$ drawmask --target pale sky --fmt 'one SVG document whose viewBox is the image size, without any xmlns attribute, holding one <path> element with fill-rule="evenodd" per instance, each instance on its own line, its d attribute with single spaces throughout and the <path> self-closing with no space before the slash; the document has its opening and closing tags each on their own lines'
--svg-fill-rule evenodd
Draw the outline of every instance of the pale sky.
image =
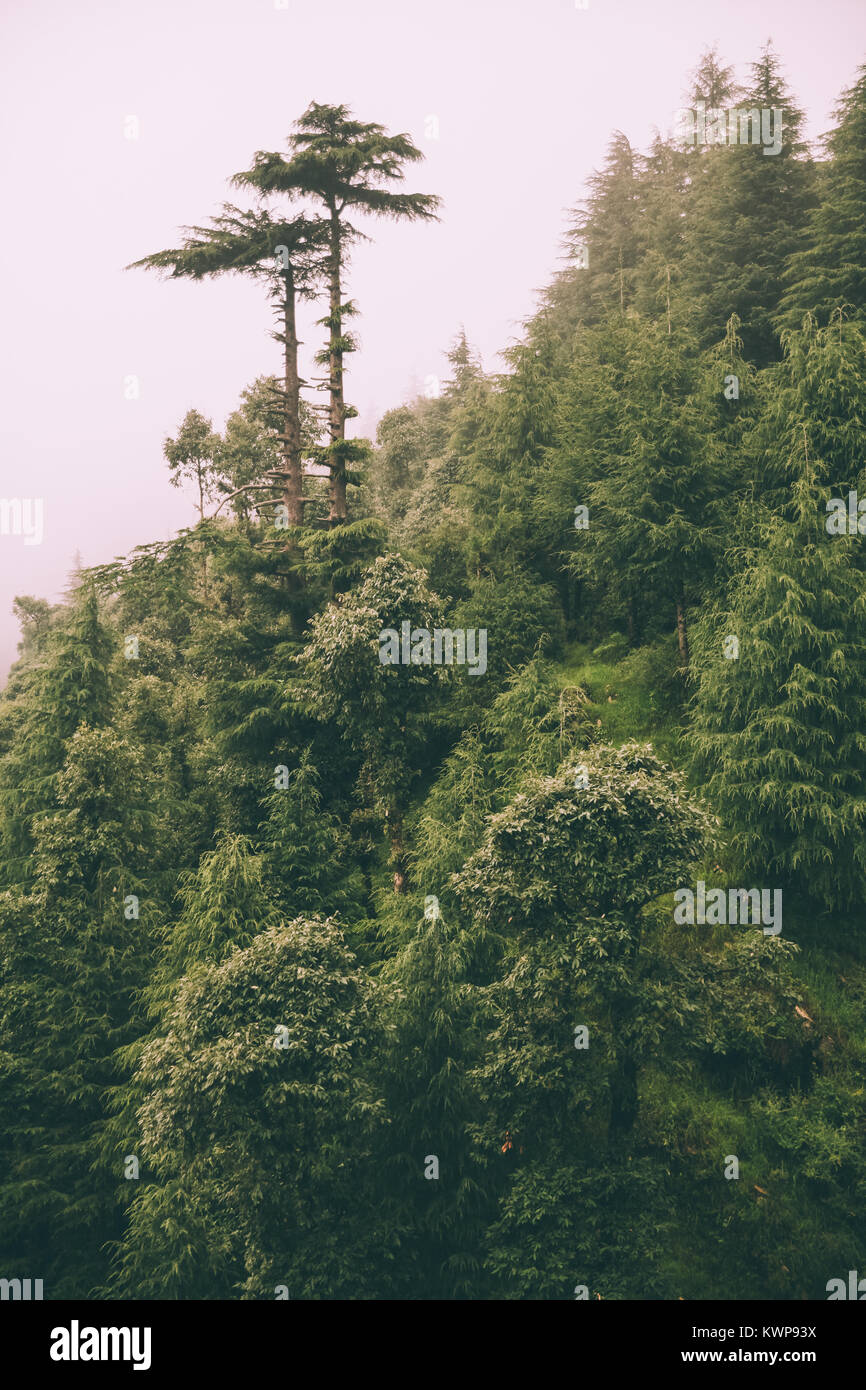
<svg viewBox="0 0 866 1390">
<path fill-rule="evenodd" d="M 556 268 L 566 209 L 575 204 L 616 127 L 645 150 L 655 127 L 669 128 L 701 51 L 715 42 L 741 75 L 771 36 L 815 137 L 831 125 L 833 106 L 866 55 L 866 6 L 862 0 L 717 0 L 590 0 L 586 11 L 570 0 L 41 0 L 3 0 L 0 28 L 0 123 L 5 199 L 0 287 L 5 325 L 0 360 L 0 498 L 43 498 L 44 540 L 28 547 L 21 536 L 0 535 L 0 681 L 14 658 L 19 633 L 10 608 L 16 593 L 58 599 L 77 550 L 85 565 L 103 563 L 141 543 L 166 538 L 195 519 L 192 497 L 171 489 L 161 443 L 193 406 L 222 426 L 246 384 L 279 366 L 268 306 L 257 287 L 228 279 L 202 284 L 168 283 L 123 265 L 177 242 L 181 225 L 206 221 L 223 200 L 244 201 L 226 182 L 260 148 L 282 149 L 293 122 L 311 101 L 348 104 L 359 118 L 411 134 L 428 158 L 409 172 L 406 188 L 439 194 L 445 202 L 438 226 L 365 224 L 373 240 L 355 251 L 345 287 L 359 305 L 361 349 L 348 362 L 347 399 L 361 411 L 356 432 L 373 435 L 378 417 L 448 368 L 442 355 L 462 323 L 491 371 Z M 308 364 L 321 332 L 307 313 L 302 334 Z M 125 378 L 138 377 L 140 398 L 126 399 Z"/>
</svg>

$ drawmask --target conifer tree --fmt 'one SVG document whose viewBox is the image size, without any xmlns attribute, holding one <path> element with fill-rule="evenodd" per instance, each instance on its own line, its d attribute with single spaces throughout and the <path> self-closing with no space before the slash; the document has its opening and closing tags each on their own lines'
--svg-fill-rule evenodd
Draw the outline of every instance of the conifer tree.
<svg viewBox="0 0 866 1390">
<path fill-rule="evenodd" d="M 282 468 L 277 472 L 290 525 L 303 525 L 303 495 L 301 407 L 296 310 L 297 295 L 311 296 L 320 270 L 318 257 L 326 242 L 322 225 L 301 216 L 282 221 L 271 217 L 265 210 L 243 211 L 227 204 L 209 226 L 189 228 L 182 248 L 152 254 L 134 263 L 132 268 L 141 267 L 170 272 L 171 278 L 201 278 L 236 272 L 264 279 L 275 304 L 279 327 L 274 337 L 284 348 L 284 381 L 276 394 L 281 403 L 284 415 Z M 270 490 L 271 485 L 253 481 L 243 487 Z"/>
<path fill-rule="evenodd" d="M 690 321 L 702 348 L 719 339 L 731 314 L 739 316 L 745 357 L 759 367 L 776 360 L 780 354 L 773 321 L 782 296 L 782 279 L 788 259 L 798 245 L 813 199 L 813 173 L 802 134 L 803 114 L 783 80 L 777 56 L 768 44 L 752 67 L 750 81 L 739 94 L 730 89 L 726 97 L 727 111 L 719 100 L 707 104 L 720 107 L 727 118 L 727 140 L 731 142 L 734 116 L 736 143 L 714 144 L 686 156 L 694 181 L 686 218 L 682 270 L 682 290 Z M 772 135 L 779 148 L 766 143 Z M 706 125 L 711 133 L 710 110 Z"/>
<path fill-rule="evenodd" d="M 269 815 L 260 827 L 261 847 L 269 891 L 283 918 L 320 915 L 332 917 L 339 913 L 343 919 L 363 915 L 364 882 L 360 871 L 351 868 L 352 848 L 350 837 L 335 814 L 322 803 L 321 778 L 308 747 L 302 754 L 297 767 L 269 793 L 264 805 Z"/>
<path fill-rule="evenodd" d="M 110 720 L 112 640 L 100 617 L 97 595 L 92 585 L 83 581 L 74 594 L 70 609 L 60 617 L 55 628 L 46 635 L 44 655 L 34 673 L 32 686 L 18 725 L 15 740 L 0 768 L 3 842 L 2 871 L 6 882 L 27 882 L 32 873 L 31 849 L 34 817 L 56 806 L 56 776 L 64 762 L 67 743 L 81 725 L 100 728 Z"/>
<path fill-rule="evenodd" d="M 329 312 L 323 322 L 329 333 L 328 347 L 321 360 L 327 365 L 329 401 L 328 424 L 330 440 L 326 454 L 331 472 L 331 525 L 345 522 L 347 466 L 365 456 L 364 449 L 345 438 L 345 421 L 358 412 L 344 403 L 344 355 L 354 350 L 354 342 L 345 331 L 344 320 L 356 312 L 354 304 L 343 301 L 342 278 L 348 247 L 358 234 L 344 214 L 354 208 L 372 215 L 395 219 L 422 220 L 434 217 L 439 200 L 431 195 L 394 192 L 387 186 L 404 178 L 404 165 L 422 159 L 421 153 L 406 134 L 390 135 L 382 125 L 355 121 L 347 107 L 312 103 L 297 123 L 288 141 L 290 159 L 276 152 L 257 151 L 252 168 L 233 177 L 237 186 L 253 187 L 263 194 L 287 194 L 293 198 L 313 197 L 325 207 L 322 223 L 328 239 Z"/>
<path fill-rule="evenodd" d="M 248 945 L 256 935 L 277 921 L 278 913 L 265 888 L 263 861 L 245 837 L 223 832 L 214 849 L 203 855 L 196 870 L 181 875 L 179 891 L 183 907 L 180 917 L 166 932 L 164 947 L 147 992 L 149 1012 L 156 1015 L 169 999 L 178 981 L 200 962 L 219 962 L 234 949 Z"/>
<path fill-rule="evenodd" d="M 482 1297 L 481 1242 L 486 1205 L 483 1166 L 469 1139 L 469 1125 L 478 1108 L 469 1073 L 477 1054 L 478 1030 L 467 975 L 473 960 L 472 946 L 454 915 L 440 908 L 437 895 L 425 894 L 425 915 L 409 929 L 382 974 L 391 1030 L 383 1057 L 383 1077 L 390 1121 L 381 1155 L 383 1190 L 393 1228 L 404 1231 L 399 1296 L 414 1298 Z"/>
<path fill-rule="evenodd" d="M 837 308 L 862 318 L 866 306 L 866 64 L 859 68 L 854 83 L 843 94 L 835 115 L 838 123 L 825 142 L 827 160 L 821 164 L 820 202 L 810 216 L 806 246 L 793 248 L 787 273 L 787 292 L 780 307 L 779 321 L 785 327 L 798 327 L 805 311 L 812 311 L 824 325 Z"/>
<path fill-rule="evenodd" d="M 85 1297 L 103 1272 L 103 1243 L 119 1235 L 125 1149 L 106 1149 L 107 1091 L 121 1079 L 117 1053 L 145 1029 L 136 1002 L 152 961 L 152 937 L 161 906 L 150 889 L 155 856 L 157 791 L 142 753 L 110 729 L 92 729 L 83 723 L 67 742 L 65 762 L 56 779 L 56 806 L 34 821 L 34 874 L 30 890 L 9 889 L 0 899 L 0 1014 L 4 1038 L 3 1137 L 6 1177 L 0 1193 L 0 1228 L 4 1233 L 4 1254 L 43 1274 L 51 1297 Z"/>
<path fill-rule="evenodd" d="M 822 328 L 809 313 L 797 330 L 783 329 L 781 336 L 784 358 L 760 383 L 762 405 L 749 446 L 755 495 L 774 509 L 787 514 L 792 494 L 807 455 L 817 484 L 826 488 L 829 494 L 844 498 L 856 486 L 866 452 L 863 404 L 866 375 L 866 335 L 862 324 L 845 318 L 842 310 L 835 310 L 830 323 Z"/>
<path fill-rule="evenodd" d="M 569 563 L 581 574 L 597 572 L 616 586 L 625 578 L 633 593 L 640 590 L 675 615 L 681 665 L 688 667 L 688 607 L 698 600 L 712 573 L 714 548 L 718 548 L 718 507 L 726 496 L 728 479 L 707 452 L 708 420 L 699 410 L 699 378 L 694 347 L 683 333 L 669 334 L 664 325 L 631 322 L 624 326 L 617 341 L 620 375 L 618 384 L 597 367 L 598 394 L 588 403 L 593 415 L 583 422 L 584 433 L 598 420 L 595 457 L 580 500 L 588 506 L 588 527 L 580 533 Z"/>
<path fill-rule="evenodd" d="M 755 550 L 745 555 L 732 585 L 728 609 L 709 622 L 702 638 L 691 740 L 702 781 L 726 825 L 734 858 L 745 874 L 792 890 L 814 913 L 863 907 L 865 858 L 863 828 L 866 815 L 866 753 L 862 738 L 866 661 L 863 621 L 866 610 L 856 536 L 827 534 L 826 489 L 816 486 L 816 465 L 808 459 L 809 437 L 803 438 L 790 516 L 770 514 L 761 521 Z M 733 636 L 738 643 L 736 659 L 729 658 L 723 642 Z"/>
</svg>

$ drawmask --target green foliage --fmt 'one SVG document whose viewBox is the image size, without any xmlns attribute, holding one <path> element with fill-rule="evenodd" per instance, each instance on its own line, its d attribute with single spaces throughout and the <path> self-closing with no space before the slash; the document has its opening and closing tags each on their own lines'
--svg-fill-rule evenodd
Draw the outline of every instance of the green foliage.
<svg viewBox="0 0 866 1390">
<path fill-rule="evenodd" d="M 863 903 L 863 823 L 866 812 L 866 756 L 862 736 L 866 645 L 863 638 L 864 595 L 861 572 L 853 551 L 858 538 L 827 535 L 822 492 L 807 465 L 795 492 L 793 518 L 768 517 L 761 530 L 762 547 L 748 555 L 732 588 L 729 610 L 708 621 L 703 638 L 691 739 L 700 778 L 727 825 L 732 853 L 745 874 L 780 879 L 814 906 L 826 909 L 861 907 Z M 732 634 L 739 642 L 739 658 L 726 660 L 722 641 Z"/>
<path fill-rule="evenodd" d="M 153 1176 L 132 1201 L 129 1232 L 118 1265 L 116 1292 L 137 1297 L 197 1297 L 204 1272 L 215 1271 L 218 1288 L 246 1298 L 273 1298 L 277 1285 L 288 1285 L 291 1297 L 362 1296 L 368 1285 L 365 1244 L 376 1233 L 354 1221 L 367 1180 L 365 1161 L 372 1132 L 382 1115 L 382 1102 L 363 1075 L 361 1062 L 377 1030 L 368 985 L 332 922 L 299 918 L 283 926 L 266 928 L 219 964 L 203 964 L 181 981 L 165 1021 L 165 1035 L 151 1040 L 141 1058 L 139 1080 L 146 1097 L 140 1109 L 141 1150 Z"/>
<path fill-rule="evenodd" d="M 440 389 L 384 413 L 373 444 L 347 435 L 343 364 L 359 347 L 343 282 L 361 215 L 429 221 L 439 200 L 401 189 L 417 146 L 339 105 L 312 104 L 293 128 L 286 155 L 261 151 L 235 183 L 291 205 L 288 215 L 231 207 L 139 265 L 195 280 L 242 272 L 263 286 L 274 311 L 283 372 L 253 380 L 220 434 L 195 410 L 165 446 L 173 480 L 199 488 L 195 527 L 75 576 L 64 603 L 19 597 L 22 647 L 0 702 L 0 1247 L 3 1273 L 44 1278 L 47 1297 L 375 1299 L 823 1299 L 828 1278 L 857 1265 L 866 1177 L 862 1152 L 866 1058 L 864 945 L 864 572 L 855 493 L 864 489 L 863 72 L 845 95 L 822 164 L 812 163 L 777 57 L 765 47 L 742 88 L 715 49 L 702 55 L 687 100 L 721 108 L 783 107 L 783 148 L 680 146 L 658 133 L 645 154 L 618 130 L 566 228 L 566 261 L 494 375 L 459 330 Z M 781 887 L 785 927 L 679 925 L 671 893 L 696 881 Z M 382 631 L 486 629 L 488 670 L 379 660 Z M 302 399 L 296 298 L 320 298 L 322 405 Z M 855 534 L 827 531 L 833 496 L 853 507 Z"/>
<path fill-rule="evenodd" d="M 806 246 L 793 248 L 786 276 L 789 288 L 781 306 L 780 322 L 797 327 L 805 311 L 812 311 L 826 323 L 836 308 L 847 310 L 862 318 L 866 301 L 866 228 L 863 221 L 866 204 L 866 65 L 859 67 L 855 82 L 843 93 L 836 115 L 838 123 L 826 142 L 826 161 L 821 167 L 820 203 L 811 214 Z"/>
</svg>

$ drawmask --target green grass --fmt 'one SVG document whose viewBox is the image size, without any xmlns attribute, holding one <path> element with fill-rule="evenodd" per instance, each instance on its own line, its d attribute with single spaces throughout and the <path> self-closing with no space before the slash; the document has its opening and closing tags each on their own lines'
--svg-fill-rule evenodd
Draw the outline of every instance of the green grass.
<svg viewBox="0 0 866 1390">
<path fill-rule="evenodd" d="M 672 709 L 663 689 L 655 689 L 647 682 L 645 669 L 641 669 L 640 653 L 633 653 L 620 660 L 604 655 L 596 655 L 588 645 L 576 642 L 567 647 L 563 657 L 555 665 L 557 681 L 564 687 L 581 686 L 590 699 L 589 713 L 598 730 L 600 740 L 617 746 L 631 739 L 652 743 L 659 755 L 668 761 L 678 762 L 680 715 Z"/>
</svg>

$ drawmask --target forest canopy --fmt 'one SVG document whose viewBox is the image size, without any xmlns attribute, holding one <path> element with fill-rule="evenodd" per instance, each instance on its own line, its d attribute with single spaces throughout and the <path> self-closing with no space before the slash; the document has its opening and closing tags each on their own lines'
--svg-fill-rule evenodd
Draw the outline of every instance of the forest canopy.
<svg viewBox="0 0 866 1390">
<path fill-rule="evenodd" d="M 866 259 L 866 65 L 840 97 L 832 132 L 813 150 L 777 53 L 768 44 L 738 79 L 714 49 L 688 78 L 696 124 L 640 150 L 619 130 L 565 227 L 566 260 L 494 374 L 459 330 L 440 391 L 393 405 L 370 440 L 351 434 L 352 248 L 387 218 L 403 228 L 446 215 L 412 139 L 336 105 L 310 105 L 280 151 L 256 150 L 218 215 L 130 266 L 171 279 L 242 275 L 259 285 L 276 346 L 272 374 L 241 382 L 222 431 L 193 404 L 163 443 L 169 485 L 190 489 L 194 514 L 179 535 L 76 573 L 63 604 L 20 596 L 21 646 L 0 705 L 0 1265 L 7 1277 L 41 1276 L 50 1299 L 816 1299 L 861 1259 L 866 1186 Z M 319 378 L 303 378 L 296 313 L 301 300 L 320 306 Z M 685 892 L 701 909 L 684 921 L 674 903 Z M 785 903 L 775 931 L 761 893 Z M 739 112 L 783 113 L 745 127 Z"/>
</svg>

